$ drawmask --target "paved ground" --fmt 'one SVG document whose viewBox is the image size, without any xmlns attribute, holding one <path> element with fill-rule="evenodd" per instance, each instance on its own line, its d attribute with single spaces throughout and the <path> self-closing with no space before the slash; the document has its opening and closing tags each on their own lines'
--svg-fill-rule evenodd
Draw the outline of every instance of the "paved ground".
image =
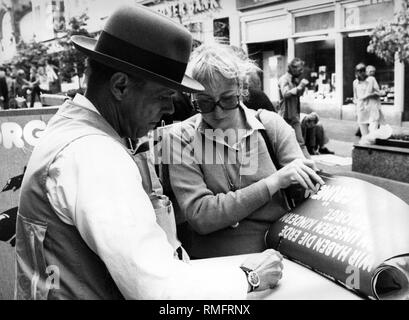
<svg viewBox="0 0 409 320">
<path fill-rule="evenodd" d="M 340 120 L 321 118 L 320 120 L 323 124 L 329 138 L 330 138 L 330 142 L 328 144 L 329 149 L 334 151 L 336 155 L 347 157 L 351 156 L 353 147 L 353 144 L 359 142 L 359 137 L 355 136 L 358 126 L 355 121 Z M 393 133 L 396 134 L 402 133 L 409 134 L 409 127 L 401 127 L 393 126 Z"/>
<path fill-rule="evenodd" d="M 323 124 L 326 132 L 330 140 L 327 146 L 330 150 L 334 151 L 336 155 L 346 157 L 351 157 L 354 142 L 358 144 L 359 138 L 354 135 L 356 131 L 358 126 L 355 122 L 343 120 L 337 120 L 321 118 L 320 120 Z"/>
</svg>

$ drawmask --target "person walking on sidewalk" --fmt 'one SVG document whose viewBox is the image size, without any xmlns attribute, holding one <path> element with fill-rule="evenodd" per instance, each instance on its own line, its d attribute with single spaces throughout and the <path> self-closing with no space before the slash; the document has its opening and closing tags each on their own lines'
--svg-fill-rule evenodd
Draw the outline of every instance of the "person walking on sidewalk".
<svg viewBox="0 0 409 320">
<path fill-rule="evenodd" d="M 6 75 L 6 70 L 5 68 L 1 66 L 0 69 L 0 110 L 3 109 L 8 109 L 9 97 Z"/>
<path fill-rule="evenodd" d="M 175 90 L 197 92 L 205 89 L 196 81 L 184 75 L 191 50 L 192 37 L 187 30 L 175 22 L 141 5 L 120 7 L 110 16 L 98 40 L 76 35 L 72 40 L 77 49 L 85 53 L 89 59 L 88 84 L 85 96 L 79 95 L 64 104 L 50 121 L 40 141 L 36 146 L 29 161 L 22 185 L 17 223 L 16 248 L 16 299 L 244 299 L 250 290 L 263 290 L 274 287 L 282 276 L 282 256 L 273 250 L 267 250 L 244 261 L 242 271 L 238 266 L 230 267 L 191 265 L 175 258 L 174 249 L 169 242 L 165 229 L 158 224 L 155 209 L 166 215 L 172 213 L 171 205 L 166 202 L 152 202 L 144 188 L 144 179 L 149 173 L 138 167 L 124 143 L 124 139 L 138 140 L 154 128 L 163 114 L 173 112 L 171 97 Z"/>
<path fill-rule="evenodd" d="M 305 89 L 309 82 L 307 79 L 300 79 L 304 71 L 304 61 L 298 58 L 294 58 L 288 66 L 288 71 L 280 78 L 278 83 L 279 87 L 280 101 L 278 113 L 282 116 L 287 123 L 291 125 L 295 132 L 297 140 L 306 158 L 310 158 L 310 154 L 308 152 L 302 135 L 300 119 L 300 96 L 304 93 Z"/>
<path fill-rule="evenodd" d="M 368 76 L 366 69 L 366 65 L 364 63 L 360 63 L 355 67 L 356 77 L 353 83 L 354 102 L 356 106 L 357 120 L 362 137 L 378 129 L 380 122 L 382 118 L 380 98 L 381 92 L 378 84 L 376 80 L 373 76 Z"/>
</svg>

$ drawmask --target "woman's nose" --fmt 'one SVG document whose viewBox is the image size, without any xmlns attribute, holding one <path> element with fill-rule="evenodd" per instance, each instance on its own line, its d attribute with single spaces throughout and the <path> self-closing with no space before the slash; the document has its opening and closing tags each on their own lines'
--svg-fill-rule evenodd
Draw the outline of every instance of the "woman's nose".
<svg viewBox="0 0 409 320">
<path fill-rule="evenodd" d="M 213 111 L 216 116 L 220 116 L 223 115 L 224 111 L 223 108 L 221 108 L 219 104 L 216 104 L 214 111 Z"/>
</svg>

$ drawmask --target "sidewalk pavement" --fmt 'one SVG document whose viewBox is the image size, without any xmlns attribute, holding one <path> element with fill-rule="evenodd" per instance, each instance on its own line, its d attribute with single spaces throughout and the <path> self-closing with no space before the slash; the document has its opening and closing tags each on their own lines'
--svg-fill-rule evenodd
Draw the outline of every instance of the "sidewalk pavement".
<svg viewBox="0 0 409 320">
<path fill-rule="evenodd" d="M 354 143 L 358 143 L 360 138 L 355 136 L 358 126 L 356 122 L 352 121 L 321 118 L 320 121 L 323 125 L 326 133 L 330 141 L 327 145 L 328 149 L 334 151 L 336 155 L 344 157 L 351 157 Z"/>
<path fill-rule="evenodd" d="M 332 119 L 324 118 L 320 118 L 320 122 L 322 123 L 327 134 L 330 140 L 327 146 L 330 150 L 334 151 L 336 155 L 346 157 L 351 157 L 352 153 L 353 145 L 359 142 L 360 138 L 354 135 L 358 129 L 358 125 L 355 121 L 341 120 Z M 409 134 L 409 127 L 392 126 L 393 132 L 395 134 Z"/>
</svg>

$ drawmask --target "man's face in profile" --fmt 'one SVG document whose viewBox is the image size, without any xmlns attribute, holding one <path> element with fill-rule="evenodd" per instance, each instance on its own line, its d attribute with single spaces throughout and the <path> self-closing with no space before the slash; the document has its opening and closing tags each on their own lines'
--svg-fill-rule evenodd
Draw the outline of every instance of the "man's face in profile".
<svg viewBox="0 0 409 320">
<path fill-rule="evenodd" d="M 124 136 L 135 140 L 144 136 L 151 130 L 153 130 L 164 114 L 172 114 L 174 111 L 172 100 L 172 96 L 175 91 L 153 81 L 147 81 L 142 87 L 134 83 L 130 83 L 128 90 L 129 90 L 120 107 L 119 112 L 121 131 Z"/>
</svg>

